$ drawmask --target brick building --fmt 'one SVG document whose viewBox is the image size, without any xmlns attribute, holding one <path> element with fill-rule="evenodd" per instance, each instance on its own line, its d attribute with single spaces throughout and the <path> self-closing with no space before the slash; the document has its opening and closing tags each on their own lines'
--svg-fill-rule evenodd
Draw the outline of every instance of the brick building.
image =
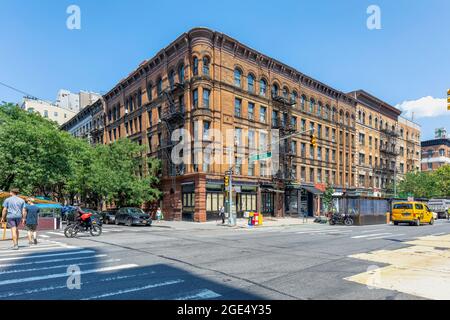
<svg viewBox="0 0 450 320">
<path fill-rule="evenodd" d="M 422 171 L 434 171 L 441 167 L 445 165 L 450 165 L 450 139 L 447 138 L 445 130 L 443 130 L 443 133 L 437 134 L 435 139 L 431 140 L 423 141 L 421 145 L 422 149 Z"/>
<path fill-rule="evenodd" d="M 203 221 L 216 217 L 219 209 L 224 203 L 224 173 L 233 165 L 234 201 L 238 215 L 255 209 L 272 216 L 295 215 L 300 213 L 317 214 L 321 206 L 320 196 L 327 182 L 333 185 L 337 192 L 361 191 L 380 192 L 394 176 L 388 168 L 394 160 L 394 167 L 400 168 L 398 142 L 405 124 L 399 119 L 400 111 L 363 91 L 345 94 L 251 48 L 224 34 L 203 28 L 195 28 L 182 35 L 152 58 L 146 61 L 103 96 L 104 120 L 103 142 L 107 144 L 125 136 L 147 147 L 147 156 L 161 158 L 163 166 L 163 209 L 168 219 Z M 178 144 L 170 139 L 178 130 L 183 128 L 196 142 L 186 143 L 185 136 L 180 136 L 187 148 L 177 153 L 185 161 L 175 163 L 172 156 Z M 280 156 L 254 162 L 248 160 L 252 155 L 267 151 Z M 310 131 L 291 137 L 294 132 L 303 132 L 311 129 L 317 137 L 317 147 L 311 144 Z M 210 145 L 220 148 L 208 152 Z M 218 158 L 224 161 L 210 161 Z"/>
<path fill-rule="evenodd" d="M 368 93 L 362 90 L 358 90 L 349 94 L 357 100 L 357 142 L 358 148 L 355 163 L 358 169 L 357 176 L 357 188 L 371 196 L 385 196 L 393 193 L 394 181 L 400 179 L 408 172 L 420 170 L 420 126 L 400 116 L 401 111 Z"/>
</svg>

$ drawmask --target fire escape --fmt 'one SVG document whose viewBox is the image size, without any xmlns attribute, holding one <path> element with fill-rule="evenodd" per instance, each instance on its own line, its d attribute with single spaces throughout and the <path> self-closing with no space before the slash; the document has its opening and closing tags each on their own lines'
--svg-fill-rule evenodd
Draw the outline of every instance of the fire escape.
<svg viewBox="0 0 450 320">
<path fill-rule="evenodd" d="M 183 174 L 185 169 L 184 164 L 175 165 L 172 160 L 171 155 L 173 147 L 178 143 L 171 140 L 172 134 L 175 130 L 183 127 L 185 119 L 185 110 L 184 101 L 181 94 L 184 92 L 184 84 L 177 83 L 162 92 L 166 99 L 167 103 L 162 105 L 160 119 L 158 126 L 158 134 L 160 138 L 159 144 L 158 157 L 161 160 L 163 177 L 170 177 L 172 190 L 175 190 L 176 184 L 176 177 Z"/>
<path fill-rule="evenodd" d="M 279 182 L 285 184 L 285 185 L 296 181 L 292 173 L 293 161 L 295 157 L 295 151 L 291 149 L 291 144 L 292 138 L 284 139 L 285 137 L 294 133 L 296 129 L 291 123 L 293 103 L 286 98 L 273 94 L 272 95 L 272 104 L 275 117 L 272 118 L 272 129 L 279 129 L 279 139 L 281 140 L 279 144 L 279 169 L 273 178 L 274 182 Z"/>
<path fill-rule="evenodd" d="M 382 185 L 383 189 L 386 189 L 390 183 L 396 179 L 397 171 L 397 158 L 400 154 L 398 148 L 396 147 L 399 135 L 398 130 L 394 127 L 390 128 L 386 126 L 380 130 L 381 134 L 380 155 L 381 157 L 379 167 L 378 165 L 377 170 L 381 177 L 381 179 L 387 183 Z"/>
</svg>

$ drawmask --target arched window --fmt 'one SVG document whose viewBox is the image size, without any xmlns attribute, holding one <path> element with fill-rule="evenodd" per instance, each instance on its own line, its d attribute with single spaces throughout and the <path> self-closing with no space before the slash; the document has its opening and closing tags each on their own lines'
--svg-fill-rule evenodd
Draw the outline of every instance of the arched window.
<svg viewBox="0 0 450 320">
<path fill-rule="evenodd" d="M 210 59 L 206 56 L 204 57 L 203 58 L 203 75 L 209 76 L 210 74 Z"/>
<path fill-rule="evenodd" d="M 378 118 L 375 118 L 374 125 L 375 123 L 375 129 L 378 129 Z"/>
<path fill-rule="evenodd" d="M 339 121 L 341 124 L 344 123 L 344 114 L 343 110 L 340 110 L 339 113 Z"/>
<path fill-rule="evenodd" d="M 158 97 L 161 96 L 162 92 L 162 78 L 159 78 L 158 82 L 157 83 L 157 93 Z"/>
<path fill-rule="evenodd" d="M 349 120 L 350 116 L 348 112 L 345 114 L 345 125 L 349 126 L 349 122 L 350 118 Z"/>
<path fill-rule="evenodd" d="M 234 82 L 235 86 L 240 87 L 241 87 L 241 81 L 242 73 L 240 69 L 236 68 L 234 71 Z"/>
<path fill-rule="evenodd" d="M 287 87 L 283 87 L 283 98 L 288 99 L 289 93 L 289 91 Z"/>
<path fill-rule="evenodd" d="M 263 79 L 261 79 L 260 82 L 260 95 L 262 96 L 266 96 L 267 92 L 267 82 Z"/>
<path fill-rule="evenodd" d="M 298 95 L 296 91 L 293 91 L 291 94 L 291 102 L 292 104 L 296 104 L 297 103 Z"/>
<path fill-rule="evenodd" d="M 315 107 L 315 101 L 312 97 L 310 100 L 310 104 L 309 111 L 310 113 L 314 113 Z"/>
<path fill-rule="evenodd" d="M 247 78 L 247 84 L 248 90 L 250 93 L 254 93 L 254 81 L 255 79 L 253 75 L 251 74 L 249 74 Z"/>
<path fill-rule="evenodd" d="M 373 124 L 372 119 L 372 115 L 369 115 L 369 126 L 372 126 Z"/>
<path fill-rule="evenodd" d="M 336 116 L 337 110 L 334 106 L 332 109 L 332 121 L 336 121 Z"/>
<path fill-rule="evenodd" d="M 170 88 L 172 89 L 174 88 L 175 80 L 175 71 L 171 70 L 169 73 L 168 77 L 169 81 Z"/>
<path fill-rule="evenodd" d="M 194 56 L 193 59 L 193 72 L 194 76 L 197 76 L 198 74 L 198 58 Z"/>
<path fill-rule="evenodd" d="M 184 64 L 181 64 L 178 68 L 178 77 L 179 83 L 183 84 L 184 82 L 185 75 Z"/>
<path fill-rule="evenodd" d="M 151 82 L 150 81 L 147 85 L 147 97 L 149 102 L 152 101 L 152 93 L 153 87 Z"/>
<path fill-rule="evenodd" d="M 359 109 L 358 116 L 359 123 L 360 122 L 362 122 L 362 113 Z"/>
<path fill-rule="evenodd" d="M 326 105 L 324 111 L 324 117 L 325 119 L 329 119 L 330 113 L 330 109 L 329 105 Z"/>
<path fill-rule="evenodd" d="M 362 114 L 362 123 L 365 124 L 366 122 L 366 116 L 364 112 Z"/>
<path fill-rule="evenodd" d="M 321 116 L 322 112 L 322 103 L 320 102 L 318 103 L 317 114 L 319 116 Z"/>
<path fill-rule="evenodd" d="M 273 97 L 277 97 L 279 94 L 279 88 L 277 84 L 275 82 L 272 86 L 272 92 L 271 90 L 272 96 Z"/>
<path fill-rule="evenodd" d="M 137 92 L 137 106 L 138 108 L 142 106 L 142 91 L 140 87 Z"/>
<path fill-rule="evenodd" d="M 307 99 L 305 95 L 302 95 L 301 98 L 301 108 L 304 112 L 305 110 L 305 109 L 306 105 L 305 107 L 306 101 Z"/>
</svg>

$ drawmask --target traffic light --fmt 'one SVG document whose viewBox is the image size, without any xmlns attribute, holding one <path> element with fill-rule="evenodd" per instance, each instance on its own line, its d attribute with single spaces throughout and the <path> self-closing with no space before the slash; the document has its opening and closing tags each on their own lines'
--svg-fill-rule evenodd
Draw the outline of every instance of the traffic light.
<svg viewBox="0 0 450 320">
<path fill-rule="evenodd" d="M 447 105 L 449 112 L 450 110 L 450 89 L 448 89 L 447 94 Z"/>
<path fill-rule="evenodd" d="M 310 144 L 314 146 L 312 147 L 317 147 L 317 139 L 313 134 L 312 136 L 311 134 L 310 139 L 311 137 Z"/>
<path fill-rule="evenodd" d="M 225 175 L 224 179 L 224 183 L 225 187 L 228 187 L 229 185 L 229 176 L 227 175 Z"/>
</svg>

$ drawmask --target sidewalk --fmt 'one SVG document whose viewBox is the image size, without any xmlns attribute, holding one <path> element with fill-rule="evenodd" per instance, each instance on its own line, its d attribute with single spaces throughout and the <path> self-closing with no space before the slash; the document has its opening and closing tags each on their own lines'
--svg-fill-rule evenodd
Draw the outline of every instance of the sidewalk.
<svg viewBox="0 0 450 320">
<path fill-rule="evenodd" d="M 153 221 L 152 227 L 168 228 L 178 230 L 216 230 L 221 228 L 236 229 L 249 228 L 248 223 L 248 219 L 241 218 L 237 220 L 236 226 L 229 226 L 227 219 L 223 226 L 220 219 L 217 220 L 200 223 L 188 221 L 159 221 L 161 222 Z M 301 225 L 313 224 L 314 218 L 310 217 L 304 223 L 303 218 L 278 218 L 268 217 L 263 219 L 263 226 L 255 226 L 252 228 L 264 228 L 281 227 Z"/>
</svg>

